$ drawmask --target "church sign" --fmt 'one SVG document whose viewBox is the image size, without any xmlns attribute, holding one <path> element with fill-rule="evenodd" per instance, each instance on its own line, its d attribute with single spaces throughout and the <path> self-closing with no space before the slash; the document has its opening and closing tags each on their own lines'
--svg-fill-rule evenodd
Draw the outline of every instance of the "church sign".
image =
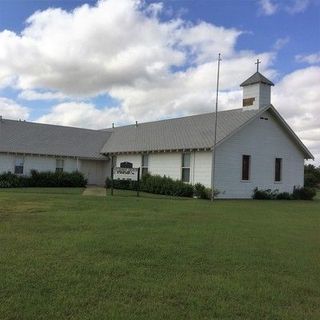
<svg viewBox="0 0 320 320">
<path fill-rule="evenodd" d="M 136 187 L 137 196 L 139 196 L 140 184 L 140 168 L 133 168 L 131 162 L 129 167 L 129 163 L 123 163 L 122 162 L 121 167 L 117 167 L 111 168 L 111 195 L 113 195 L 114 187 L 114 181 L 117 180 L 133 181 L 137 183 L 134 184 Z"/>
<path fill-rule="evenodd" d="M 139 168 L 131 168 L 115 167 L 113 170 L 113 179 L 116 180 L 125 180 L 138 181 L 139 177 Z"/>
</svg>

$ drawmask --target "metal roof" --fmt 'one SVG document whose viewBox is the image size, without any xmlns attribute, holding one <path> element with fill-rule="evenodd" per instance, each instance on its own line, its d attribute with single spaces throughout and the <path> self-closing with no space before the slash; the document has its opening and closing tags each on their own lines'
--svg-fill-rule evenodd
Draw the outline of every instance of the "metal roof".
<svg viewBox="0 0 320 320">
<path fill-rule="evenodd" d="M 211 149 L 214 143 L 214 132 L 215 112 L 197 115 L 145 123 L 102 130 L 93 130 L 20 121 L 9 120 L 0 118 L 0 152 L 62 156 L 96 159 L 104 159 L 103 155 L 120 153 L 135 152 L 167 151 L 184 150 Z M 256 110 L 243 110 L 243 108 L 218 112 L 217 145 L 221 144 L 266 111 L 271 112 L 291 137 L 304 154 L 306 159 L 313 159 L 313 156 L 307 148 L 288 125 L 274 107 L 272 105 Z"/>
<path fill-rule="evenodd" d="M 241 84 L 240 86 L 242 87 L 258 83 L 262 83 L 267 84 L 271 86 L 274 86 L 274 83 L 269 80 L 259 72 L 257 72 L 254 74 L 242 83 Z"/>
<path fill-rule="evenodd" d="M 133 152 L 173 150 L 194 149 L 203 149 L 212 148 L 214 141 L 214 131 L 215 113 L 209 113 L 197 115 L 139 124 L 121 127 L 117 127 L 113 129 L 107 129 L 113 131 L 112 135 L 103 148 L 101 152 L 106 154 L 110 153 Z M 237 109 L 218 112 L 217 144 L 222 140 L 244 124 L 253 117 L 258 114 L 260 110 L 249 110 L 245 111 L 241 108 Z"/>
<path fill-rule="evenodd" d="M 99 152 L 111 134 L 110 132 L 77 128 L 20 121 L 0 119 L 0 152 L 6 152 L 60 156 L 66 156 L 84 158 L 101 159 L 105 158 Z"/>
</svg>

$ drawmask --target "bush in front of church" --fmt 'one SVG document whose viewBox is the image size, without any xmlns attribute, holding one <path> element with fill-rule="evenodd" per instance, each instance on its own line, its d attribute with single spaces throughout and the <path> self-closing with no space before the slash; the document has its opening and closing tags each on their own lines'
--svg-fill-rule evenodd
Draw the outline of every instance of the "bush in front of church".
<svg viewBox="0 0 320 320">
<path fill-rule="evenodd" d="M 275 190 L 267 189 L 266 190 L 255 188 L 253 192 L 252 198 L 258 200 L 313 200 L 313 199 L 316 195 L 316 190 L 312 188 L 306 187 L 295 187 L 293 191 L 293 193 L 283 192 L 279 193 L 278 189 Z"/>
<path fill-rule="evenodd" d="M 313 200 L 313 199 L 316 195 L 316 191 L 314 188 L 306 187 L 303 187 L 299 188 L 294 188 L 293 194 L 292 195 L 293 199 L 298 200 Z"/>
<path fill-rule="evenodd" d="M 204 185 L 200 183 L 196 183 L 194 186 L 194 197 L 201 199 L 211 199 L 212 193 L 212 189 L 210 188 L 205 187 Z M 214 192 L 214 197 L 216 197 L 219 193 L 218 189 L 217 191 L 216 189 Z"/>
<path fill-rule="evenodd" d="M 82 173 L 77 171 L 69 173 L 67 172 L 39 172 L 35 170 L 31 170 L 31 172 L 29 176 L 17 175 L 9 172 L 0 175 L 0 188 L 7 188 L 30 187 L 86 187 L 87 182 Z"/>
<path fill-rule="evenodd" d="M 145 174 L 142 178 L 140 188 L 142 191 L 151 193 L 171 196 L 188 197 L 193 197 L 193 187 L 191 184 L 185 183 L 180 180 L 175 180 L 169 177 L 165 176 Z"/>
</svg>

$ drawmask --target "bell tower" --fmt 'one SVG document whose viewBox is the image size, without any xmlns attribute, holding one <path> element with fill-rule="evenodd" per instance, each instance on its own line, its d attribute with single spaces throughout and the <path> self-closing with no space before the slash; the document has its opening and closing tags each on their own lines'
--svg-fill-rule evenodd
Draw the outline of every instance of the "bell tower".
<svg viewBox="0 0 320 320">
<path fill-rule="evenodd" d="M 243 110 L 256 110 L 262 108 L 271 104 L 271 86 L 274 86 L 273 82 L 272 82 L 262 75 L 259 71 L 259 64 L 262 62 L 257 58 L 257 71 L 240 85 L 243 89 Z"/>
</svg>

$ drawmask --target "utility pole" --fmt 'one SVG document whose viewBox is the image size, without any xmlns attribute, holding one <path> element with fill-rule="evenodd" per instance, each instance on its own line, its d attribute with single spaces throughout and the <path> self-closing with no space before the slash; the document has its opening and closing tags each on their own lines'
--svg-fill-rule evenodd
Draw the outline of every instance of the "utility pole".
<svg viewBox="0 0 320 320">
<path fill-rule="evenodd" d="M 212 190 L 211 197 L 211 201 L 215 200 L 214 199 L 215 178 L 215 174 L 216 156 L 216 150 L 217 134 L 218 114 L 218 106 L 219 90 L 220 70 L 221 55 L 219 52 L 218 59 L 217 78 L 216 88 L 216 92 L 215 111 L 215 115 L 214 134 L 214 142 L 212 150 L 212 165 L 211 182 Z"/>
</svg>

